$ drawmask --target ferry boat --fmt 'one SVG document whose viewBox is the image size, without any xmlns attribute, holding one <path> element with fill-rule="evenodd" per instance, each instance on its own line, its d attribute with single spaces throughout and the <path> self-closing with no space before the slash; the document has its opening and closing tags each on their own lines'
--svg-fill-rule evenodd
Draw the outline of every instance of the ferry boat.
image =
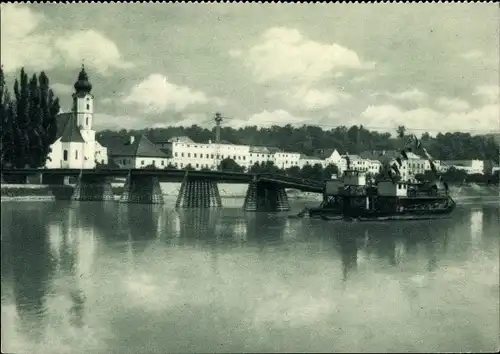
<svg viewBox="0 0 500 354">
<path fill-rule="evenodd" d="M 434 219 L 446 217 L 455 209 L 456 205 L 454 201 L 450 196 L 445 185 L 441 181 L 419 183 L 397 182 L 390 180 L 383 180 L 376 183 L 367 180 L 365 173 L 355 170 L 347 170 L 341 179 L 326 180 L 323 196 L 323 201 L 320 207 L 307 210 L 310 217 L 319 217 L 326 220 L 349 219 L 362 221 L 379 220 L 407 220 Z"/>
</svg>

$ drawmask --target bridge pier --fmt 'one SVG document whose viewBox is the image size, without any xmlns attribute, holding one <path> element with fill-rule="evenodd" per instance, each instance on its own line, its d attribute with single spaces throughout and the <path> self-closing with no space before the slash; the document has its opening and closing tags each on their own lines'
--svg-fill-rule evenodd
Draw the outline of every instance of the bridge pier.
<svg viewBox="0 0 500 354">
<path fill-rule="evenodd" d="M 217 183 L 214 181 L 190 179 L 185 178 L 181 185 L 175 206 L 177 208 L 214 208 L 221 207 L 222 205 L 221 199 Z"/>
<path fill-rule="evenodd" d="M 69 184 L 69 177 L 62 175 L 52 175 L 50 174 L 42 173 L 41 182 L 41 184 L 50 185 L 64 185 Z"/>
<path fill-rule="evenodd" d="M 289 211 L 290 207 L 287 195 L 285 189 L 273 183 L 266 183 L 253 181 L 249 184 L 244 203 L 244 210 L 250 212 L 263 211 L 272 212 Z"/>
<path fill-rule="evenodd" d="M 109 178 L 101 176 L 95 175 L 91 175 L 81 174 L 78 178 L 77 183 L 75 188 L 71 199 L 77 201 L 110 201 L 114 200 L 114 197 L 111 184 Z"/>
<path fill-rule="evenodd" d="M 123 193 L 120 199 L 120 202 L 131 203 L 154 204 L 162 204 L 164 201 L 163 194 L 161 190 L 158 177 L 145 175 L 134 175 L 129 173 L 129 174 L 125 183 Z"/>
</svg>

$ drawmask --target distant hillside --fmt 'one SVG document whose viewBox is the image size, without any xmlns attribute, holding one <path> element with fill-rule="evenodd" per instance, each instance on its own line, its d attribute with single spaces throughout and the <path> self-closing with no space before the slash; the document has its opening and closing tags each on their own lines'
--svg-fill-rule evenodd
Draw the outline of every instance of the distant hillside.
<svg viewBox="0 0 500 354">
<path fill-rule="evenodd" d="M 381 133 L 366 129 L 362 126 L 340 127 L 326 131 L 316 126 L 304 126 L 297 128 L 287 125 L 267 128 L 248 127 L 237 129 L 226 127 L 221 128 L 221 138 L 235 144 L 239 144 L 277 147 L 287 151 L 294 151 L 309 155 L 313 155 L 322 150 L 335 148 L 343 153 L 347 152 L 354 154 L 369 150 L 385 150 L 400 149 L 402 145 L 402 140 L 388 133 Z M 439 134 L 435 137 L 431 137 L 428 133 L 423 133 L 420 137 L 423 145 L 434 158 L 442 160 L 476 159 L 498 161 L 499 156 L 500 134 L 472 135 L 468 133 L 453 133 Z M 206 142 L 214 137 L 214 131 L 194 125 L 189 127 L 173 127 L 139 130 L 101 131 L 98 136 L 98 140 L 106 146 L 106 142 L 116 139 L 125 139 L 131 134 L 145 134 L 151 141 L 164 141 L 175 136 L 187 136 L 197 142 Z"/>
</svg>

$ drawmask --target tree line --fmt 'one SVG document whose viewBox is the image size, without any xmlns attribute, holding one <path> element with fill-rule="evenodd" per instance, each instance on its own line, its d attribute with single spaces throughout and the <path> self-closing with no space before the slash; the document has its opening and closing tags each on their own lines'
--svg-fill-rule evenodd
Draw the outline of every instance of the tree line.
<svg viewBox="0 0 500 354">
<path fill-rule="evenodd" d="M 398 127 L 398 134 L 383 133 L 369 130 L 362 126 L 343 126 L 325 130 L 317 126 L 307 125 L 298 128 L 288 124 L 283 126 L 274 126 L 266 128 L 260 128 L 252 126 L 236 129 L 229 127 L 221 127 L 221 138 L 231 143 L 258 146 L 270 146 L 277 147 L 285 151 L 295 151 L 309 156 L 316 155 L 323 150 L 336 149 L 341 153 L 357 154 L 364 151 L 377 150 L 399 150 L 401 146 L 401 135 L 404 137 L 408 135 L 404 127 Z M 499 146 L 493 135 L 472 135 L 468 133 L 438 133 L 435 137 L 431 137 L 429 133 L 425 132 L 419 136 L 423 146 L 435 159 L 444 160 L 469 160 L 476 159 L 488 161 L 499 161 Z M 195 125 L 188 127 L 151 128 L 140 130 L 125 130 L 113 131 L 107 130 L 100 132 L 98 139 L 105 145 L 107 140 L 122 136 L 124 140 L 131 134 L 145 134 L 151 141 L 164 141 L 177 136 L 187 136 L 196 142 L 207 142 L 215 136 L 214 129 L 208 129 Z"/>
<path fill-rule="evenodd" d="M 50 147 L 55 141 L 57 137 L 57 124 L 56 117 L 60 110 L 59 101 L 50 88 L 49 79 L 43 71 L 38 75 L 34 74 L 30 78 L 23 68 L 20 72 L 19 78 L 16 78 L 13 87 L 13 98 L 6 85 L 3 68 L 0 68 L 0 121 L 1 125 L 0 136 L 0 160 L 1 168 L 22 168 L 29 167 L 36 168 L 44 166 L 51 151 Z"/>
</svg>

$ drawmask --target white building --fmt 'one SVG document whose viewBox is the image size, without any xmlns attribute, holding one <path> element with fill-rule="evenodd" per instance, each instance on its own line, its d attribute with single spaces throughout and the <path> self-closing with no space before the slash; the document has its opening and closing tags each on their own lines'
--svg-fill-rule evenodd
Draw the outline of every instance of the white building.
<svg viewBox="0 0 500 354">
<path fill-rule="evenodd" d="M 157 142 L 158 146 L 171 152 L 173 165 L 179 168 L 183 168 L 189 165 L 195 169 L 215 169 L 220 165 L 221 161 L 228 158 L 232 159 L 241 166 L 246 168 L 252 165 L 250 162 L 250 147 L 247 145 L 236 145 L 226 141 L 222 141 L 218 144 L 209 141 L 208 143 L 197 143 L 188 137 L 185 136 L 181 137 L 175 137 L 163 142 Z"/>
<path fill-rule="evenodd" d="M 276 151 L 273 155 L 273 161 L 275 166 L 281 169 L 287 169 L 299 165 L 299 162 L 301 154 L 300 153 L 292 152 Z"/>
<path fill-rule="evenodd" d="M 300 155 L 300 158 L 298 162 L 298 168 L 302 168 L 307 165 L 312 166 L 319 164 L 324 168 L 327 164 L 327 161 L 318 157 L 313 157 L 304 155 Z"/>
<path fill-rule="evenodd" d="M 484 161 L 480 160 L 448 160 L 443 162 L 440 166 L 439 171 L 445 172 L 452 167 L 458 170 L 464 171 L 468 174 L 484 174 L 485 165 L 484 167 Z"/>
<path fill-rule="evenodd" d="M 73 103 L 72 111 L 67 113 L 62 113 L 57 116 L 57 139 L 51 146 L 52 150 L 46 164 L 46 168 L 65 168 L 92 169 L 96 167 L 96 163 L 108 164 L 107 149 L 97 142 L 95 138 L 96 131 L 92 129 L 94 112 L 93 95 L 90 93 L 92 88 L 87 75 L 83 67 L 74 86 Z"/>
<path fill-rule="evenodd" d="M 165 168 L 174 162 L 168 149 L 163 149 L 157 146 L 143 135 L 138 137 L 130 136 L 128 141 L 123 141 L 110 145 L 109 154 L 109 160 L 115 165 L 121 168 L 131 169 L 136 168 L 144 168 L 148 167 Z"/>
</svg>

